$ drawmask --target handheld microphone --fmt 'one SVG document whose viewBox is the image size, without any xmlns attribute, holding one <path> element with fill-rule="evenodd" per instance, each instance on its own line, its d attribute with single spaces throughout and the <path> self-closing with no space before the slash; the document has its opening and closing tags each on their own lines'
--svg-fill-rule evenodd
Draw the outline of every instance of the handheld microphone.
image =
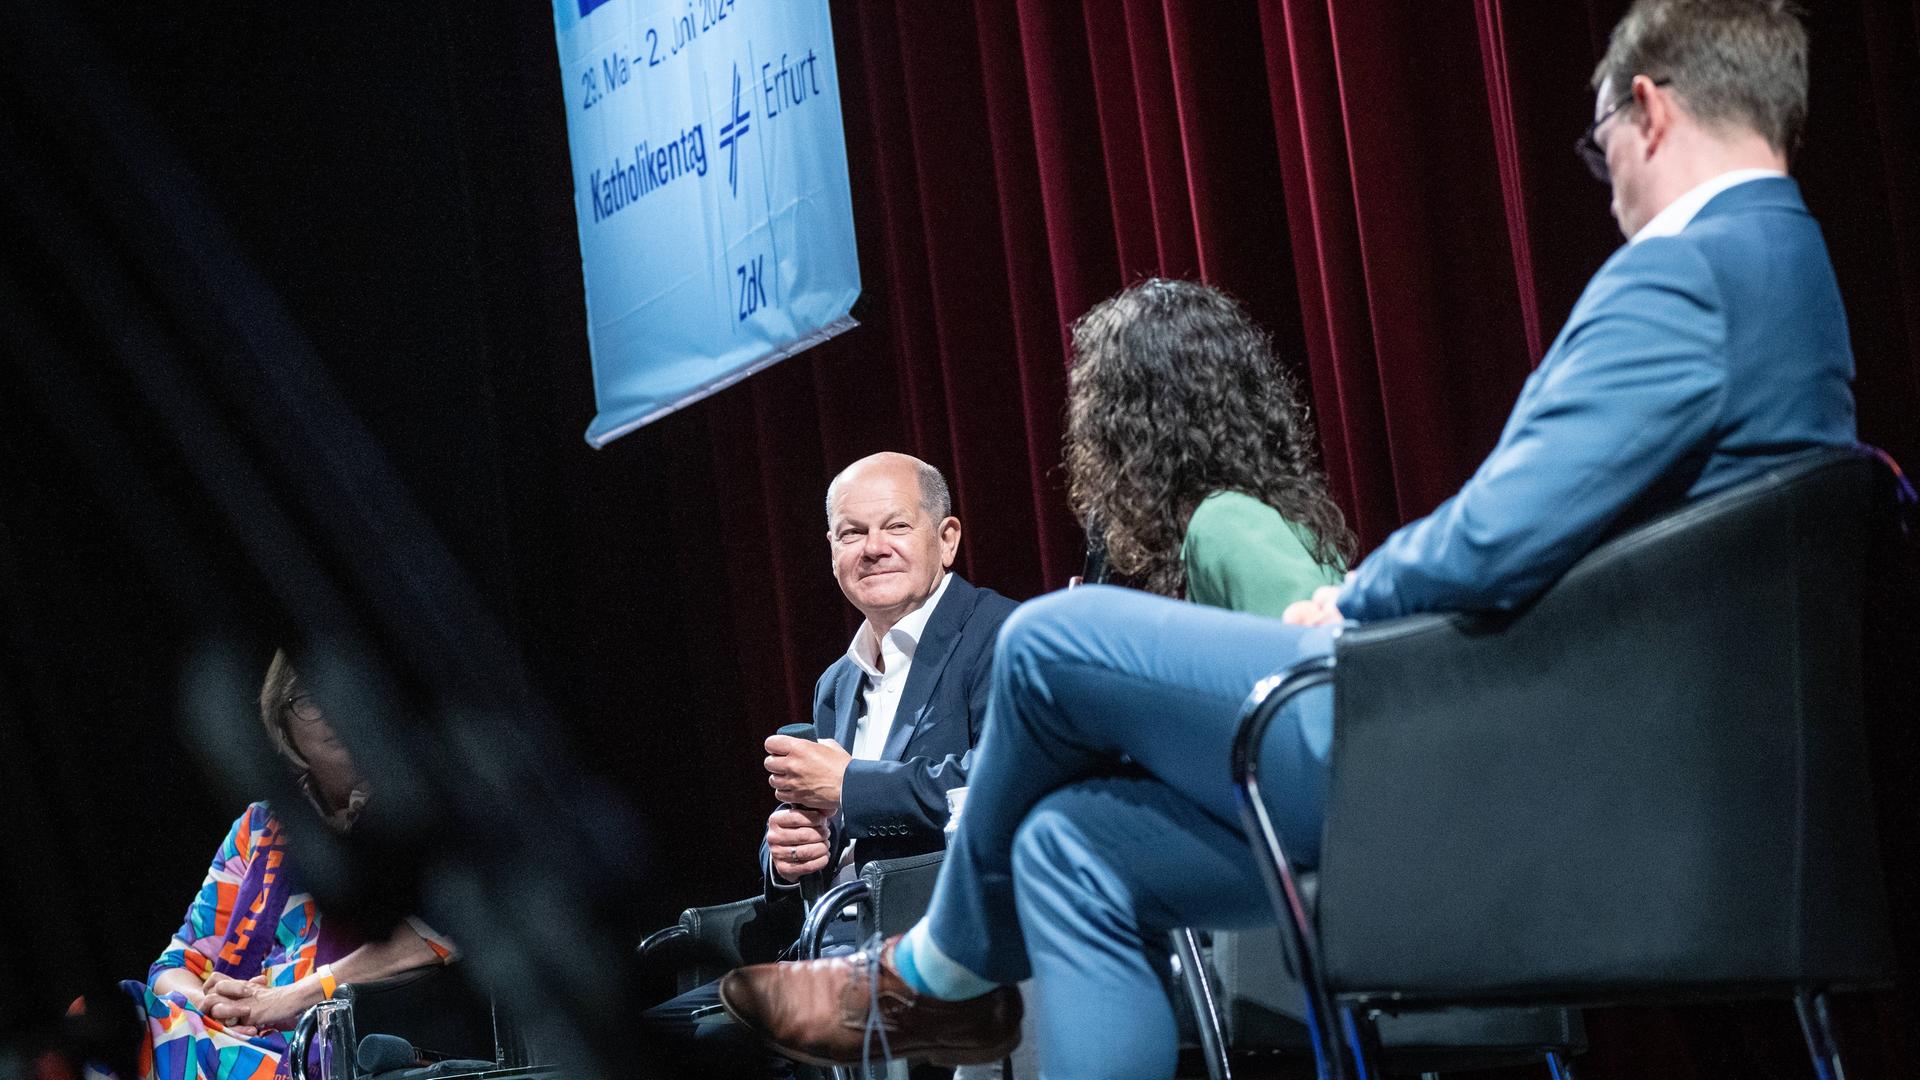
<svg viewBox="0 0 1920 1080">
<path fill-rule="evenodd" d="M 1096 523 L 1090 522 L 1087 529 L 1087 545 L 1081 580 L 1084 585 L 1105 584 L 1110 579 L 1110 570 L 1103 528 Z"/>
<path fill-rule="evenodd" d="M 810 910 L 821 895 L 823 871 L 817 871 L 802 878 L 798 884 L 804 906 Z M 816 726 L 809 723 L 795 723 L 781 726 L 776 733 L 792 738 L 812 742 L 818 742 Z"/>
</svg>

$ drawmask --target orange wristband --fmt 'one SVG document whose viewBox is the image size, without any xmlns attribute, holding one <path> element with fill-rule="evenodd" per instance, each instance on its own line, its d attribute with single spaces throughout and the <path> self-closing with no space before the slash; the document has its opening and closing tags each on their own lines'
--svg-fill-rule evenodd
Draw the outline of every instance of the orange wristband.
<svg viewBox="0 0 1920 1080">
<path fill-rule="evenodd" d="M 319 976 L 324 999 L 330 1000 L 334 997 L 337 986 L 337 982 L 330 965 L 323 965 L 316 970 Z"/>
</svg>

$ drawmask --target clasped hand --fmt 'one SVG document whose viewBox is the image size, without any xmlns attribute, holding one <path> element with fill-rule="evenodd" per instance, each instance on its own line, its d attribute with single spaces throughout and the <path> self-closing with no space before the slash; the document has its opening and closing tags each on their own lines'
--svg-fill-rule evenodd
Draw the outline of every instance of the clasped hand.
<svg viewBox="0 0 1920 1080">
<path fill-rule="evenodd" d="M 785 881 L 794 882 L 827 866 L 830 856 L 828 815 L 823 812 L 796 806 L 782 806 L 769 817 L 766 838 L 769 858 L 775 873 Z"/>
<path fill-rule="evenodd" d="M 290 1028 L 310 1003 L 298 985 L 270 986 L 264 974 L 246 981 L 218 976 L 208 985 L 200 1003 L 201 1015 L 221 1022 L 230 1033 L 252 1038 L 262 1032 Z"/>
<path fill-rule="evenodd" d="M 768 755 L 764 762 L 774 794 L 780 801 L 831 814 L 839 811 L 842 795 L 842 784 L 850 755 L 830 738 L 814 742 L 781 735 L 767 737 L 764 745 Z"/>
<path fill-rule="evenodd" d="M 1292 603 L 1283 611 L 1282 618 L 1286 623 L 1308 627 L 1341 623 L 1345 619 L 1335 604 L 1340 591 L 1340 586 L 1322 586 L 1314 591 L 1311 599 Z"/>
</svg>

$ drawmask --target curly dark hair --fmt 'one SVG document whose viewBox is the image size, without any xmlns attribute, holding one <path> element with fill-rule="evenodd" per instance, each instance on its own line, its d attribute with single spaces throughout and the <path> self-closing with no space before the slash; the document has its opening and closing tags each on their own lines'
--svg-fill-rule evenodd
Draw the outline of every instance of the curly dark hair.
<svg viewBox="0 0 1920 1080">
<path fill-rule="evenodd" d="M 1154 593 L 1181 597 L 1186 583 L 1180 552 L 1188 522 L 1201 501 L 1214 491 L 1233 490 L 1259 499 L 1311 532 L 1313 556 L 1328 567 L 1345 566 L 1355 551 L 1354 540 L 1316 462 L 1315 433 L 1295 380 L 1275 359 L 1270 336 L 1253 322 L 1239 303 L 1216 288 L 1194 282 L 1150 278 L 1097 305 L 1074 323 L 1065 457 L 1071 507 L 1084 529 L 1103 535 L 1112 567 Z"/>
</svg>

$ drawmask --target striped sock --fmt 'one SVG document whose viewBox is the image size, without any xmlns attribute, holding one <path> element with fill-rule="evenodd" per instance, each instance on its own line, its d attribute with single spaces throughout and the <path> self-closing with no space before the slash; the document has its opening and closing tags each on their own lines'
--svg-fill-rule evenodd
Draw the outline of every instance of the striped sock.
<svg viewBox="0 0 1920 1080">
<path fill-rule="evenodd" d="M 923 918 L 905 934 L 894 950 L 894 963 L 902 979 L 916 991 L 942 1000 L 963 1000 L 983 995 L 998 985 L 979 976 L 945 955 L 934 943 L 928 931 L 928 922 Z"/>
</svg>

